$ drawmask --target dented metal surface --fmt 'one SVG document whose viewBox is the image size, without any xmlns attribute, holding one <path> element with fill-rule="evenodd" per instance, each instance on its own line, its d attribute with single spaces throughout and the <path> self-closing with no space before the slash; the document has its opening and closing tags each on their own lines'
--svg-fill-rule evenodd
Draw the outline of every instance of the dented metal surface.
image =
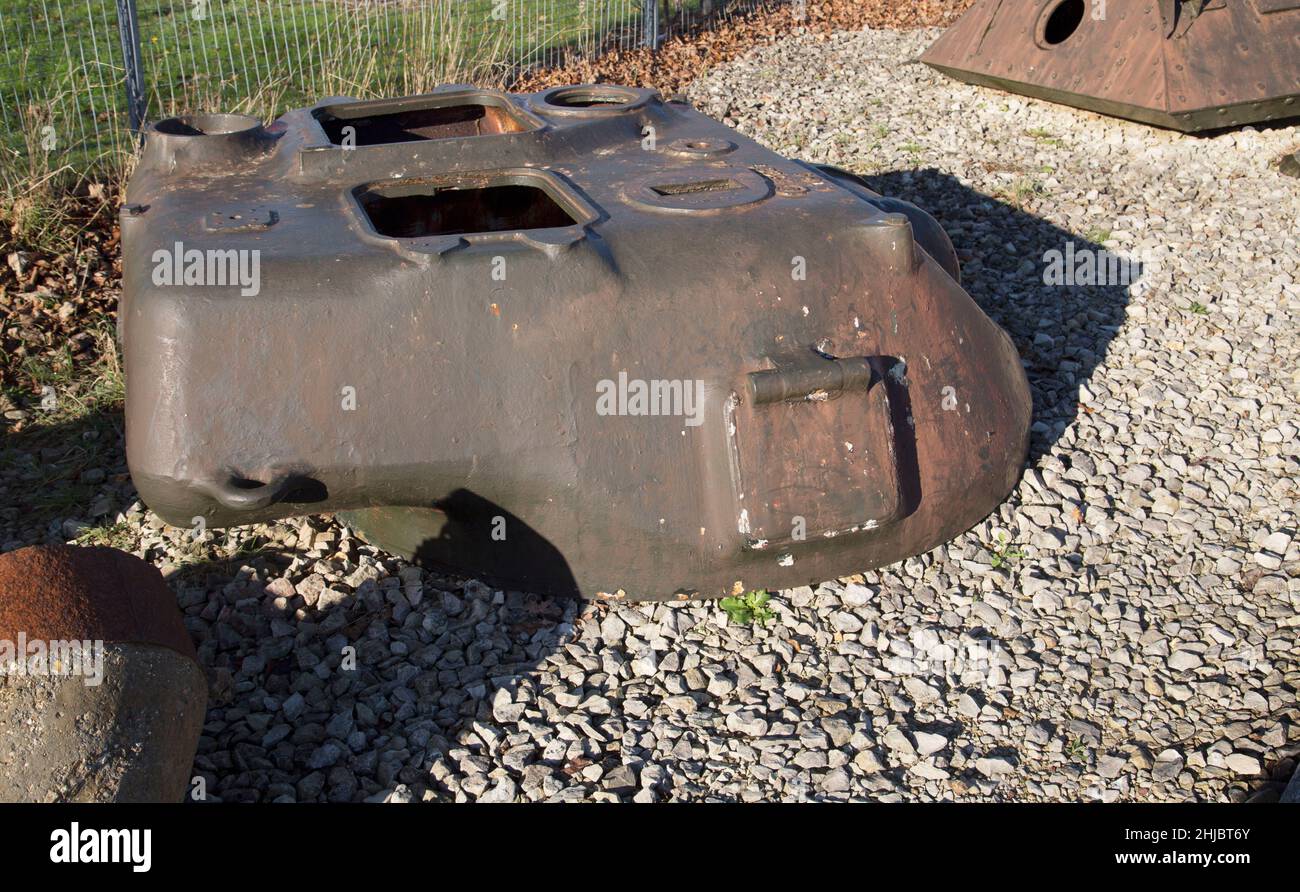
<svg viewBox="0 0 1300 892">
<path fill-rule="evenodd" d="M 152 127 L 122 215 L 128 460 L 142 498 L 172 524 L 231 525 L 336 510 L 377 545 L 515 588 L 587 596 L 688 597 L 814 582 L 898 560 L 946 541 L 984 518 L 1016 484 L 1026 450 L 1032 405 L 1015 347 L 961 289 L 954 250 L 937 222 L 913 205 L 876 195 L 848 173 L 787 160 L 687 107 L 642 89 L 586 85 L 520 97 L 459 87 L 391 102 L 324 101 L 266 126 L 225 115 L 166 122 Z"/>
<path fill-rule="evenodd" d="M 1280 120 L 1300 115 L 1300 0 L 980 0 L 922 56 L 923 61 L 954 78 L 1119 117 L 1189 132 Z"/>
</svg>

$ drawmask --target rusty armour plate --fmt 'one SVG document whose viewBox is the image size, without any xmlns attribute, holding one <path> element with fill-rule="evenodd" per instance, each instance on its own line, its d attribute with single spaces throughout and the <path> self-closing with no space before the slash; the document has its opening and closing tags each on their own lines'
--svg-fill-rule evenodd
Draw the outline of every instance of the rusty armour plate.
<svg viewBox="0 0 1300 892">
<path fill-rule="evenodd" d="M 923 61 L 955 79 L 1190 133 L 1300 116 L 1300 0 L 980 0 L 923 55 Z"/>
<path fill-rule="evenodd" d="M 1016 484 L 1026 451 L 1032 403 L 1015 347 L 961 289 L 954 250 L 937 222 L 913 205 L 874 194 L 851 175 L 786 159 L 682 104 L 642 89 L 584 85 L 521 96 L 459 87 L 392 101 L 326 100 L 266 125 L 232 114 L 174 118 L 152 125 L 122 213 L 128 460 L 143 499 L 171 524 L 238 525 L 305 513 L 340 511 L 365 538 L 391 551 L 528 591 L 636 598 L 714 597 L 739 589 L 807 584 L 898 560 L 946 541 L 986 517 Z"/>
</svg>

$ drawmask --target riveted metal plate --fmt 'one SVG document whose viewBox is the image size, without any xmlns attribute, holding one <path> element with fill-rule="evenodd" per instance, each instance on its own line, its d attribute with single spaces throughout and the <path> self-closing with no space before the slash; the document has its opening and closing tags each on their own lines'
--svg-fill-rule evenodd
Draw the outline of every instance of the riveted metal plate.
<svg viewBox="0 0 1300 892">
<path fill-rule="evenodd" d="M 1300 3 L 1295 0 L 1261 0 L 1234 2 L 1223 0 L 1167 0 L 1104 4 L 1098 0 L 1037 0 L 1031 3 L 1008 0 L 980 0 L 922 56 L 924 62 L 956 79 L 1151 124 L 1191 132 L 1287 118 L 1300 112 L 1296 60 L 1300 45 Z"/>
</svg>

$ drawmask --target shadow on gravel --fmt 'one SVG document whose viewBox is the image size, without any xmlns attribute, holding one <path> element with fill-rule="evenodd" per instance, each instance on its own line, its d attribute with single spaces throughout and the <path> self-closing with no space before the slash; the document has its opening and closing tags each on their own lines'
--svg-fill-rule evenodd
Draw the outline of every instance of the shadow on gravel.
<svg viewBox="0 0 1300 892">
<path fill-rule="evenodd" d="M 1049 252 L 1060 252 L 1063 261 L 1073 256 L 1077 275 L 1084 257 L 1106 258 L 1106 247 L 1079 233 L 1070 232 L 1002 200 L 972 190 L 950 174 L 933 168 L 861 176 L 869 188 L 883 195 L 911 201 L 936 217 L 952 240 L 962 264 L 963 285 L 982 310 L 1010 334 L 1025 366 L 1033 397 L 1034 417 L 1029 460 L 1031 464 L 1048 452 L 1079 412 L 1079 387 L 1088 382 L 1124 319 L 1130 283 L 1061 285 L 1045 283 Z"/>
<path fill-rule="evenodd" d="M 869 188 L 883 195 L 912 201 L 936 217 L 953 242 L 962 264 L 963 286 L 985 313 L 1010 334 L 1021 356 L 1033 394 L 1034 420 L 1028 463 L 1032 464 L 1049 452 L 1080 411 L 1080 388 L 1087 385 L 1100 399 L 1108 396 L 1101 386 L 1089 382 L 1125 319 L 1130 289 L 1140 282 L 1141 267 L 1130 268 L 1128 277 L 1072 286 L 1046 283 L 1049 251 L 1065 255 L 1070 244 L 1073 257 L 1107 258 L 1107 248 L 1088 234 L 1069 231 L 1021 209 L 1011 201 L 974 191 L 949 174 L 933 168 L 861 176 Z M 1283 754 L 1243 786 L 1240 798 L 1261 802 L 1277 800 L 1300 760 L 1292 726 L 1286 726 L 1287 744 L 1276 749 Z M 1075 456 L 1066 453 L 1059 458 L 1068 465 Z M 1212 680 L 1230 682 L 1225 675 Z"/>
<path fill-rule="evenodd" d="M 101 522 L 126 506 L 118 504 L 119 493 L 131 489 L 127 475 L 123 438 L 123 417 L 120 411 L 92 411 L 55 423 L 43 423 L 38 406 L 26 410 L 32 418 L 18 430 L 5 426 L 0 431 L 0 545 L 15 543 L 38 544 L 19 532 L 35 530 L 58 518 L 79 518 L 91 523 Z"/>
<path fill-rule="evenodd" d="M 538 674 L 546 659 L 569 639 L 582 610 L 603 610 L 572 599 L 492 587 L 449 571 L 419 570 L 371 548 L 322 517 L 296 518 L 280 525 L 207 531 L 210 543 L 238 542 L 222 557 L 173 528 L 152 529 L 113 522 L 137 497 L 126 469 L 121 412 L 87 412 L 69 420 L 44 421 L 31 406 L 23 429 L 0 428 L 0 545 L 63 541 L 87 527 L 97 543 L 133 549 L 142 541 L 151 558 L 173 564 L 167 576 L 209 681 L 210 700 L 194 768 L 208 797 L 229 801 L 352 801 L 406 786 L 412 798 L 452 799 L 460 791 L 446 779 L 471 773 L 490 785 L 462 791 L 472 799 L 492 790 L 487 766 L 499 758 L 553 796 L 570 776 L 594 764 L 614 778 L 622 760 L 589 733 L 565 694 L 544 699 L 546 742 L 501 734 L 494 711 L 509 722 L 537 704 L 544 688 L 580 691 L 583 699 L 604 696 L 609 663 L 588 666 L 581 682 Z M 500 509 L 470 493 L 459 493 L 445 506 L 452 520 L 441 543 L 428 543 L 438 557 L 489 538 Z M 508 514 L 509 539 L 491 547 L 518 546 L 520 562 L 560 591 L 576 587 L 557 549 Z M 311 527 L 314 545 L 286 538 Z"/>
<path fill-rule="evenodd" d="M 381 509 L 371 512 L 356 512 L 363 539 L 372 531 L 376 545 L 389 544 L 396 553 L 412 555 L 416 564 L 456 575 L 456 568 L 475 568 L 478 578 L 499 588 L 514 588 L 560 597 L 579 598 L 579 588 L 563 553 L 542 535 L 504 507 L 468 489 L 460 487 L 436 503 L 434 510 Z"/>
<path fill-rule="evenodd" d="M 169 577 L 210 683 L 209 709 L 195 762 L 195 775 L 203 777 L 208 797 L 226 801 L 353 801 L 396 793 L 398 798 L 448 800 L 463 792 L 470 798 L 514 798 L 520 773 L 560 790 L 559 778 L 611 756 L 582 730 L 583 720 L 548 706 L 541 720 L 552 732 L 545 744 L 525 734 L 503 735 L 499 724 L 519 721 L 526 705 L 534 709 L 545 686 L 538 669 L 570 636 L 582 605 L 575 600 L 493 589 L 480 582 L 409 566 L 349 538 L 336 538 L 312 552 L 270 544 L 229 560 L 188 565 Z M 584 699 L 603 694 L 599 665 L 578 685 Z M 513 778 L 499 790 L 490 766 L 499 759 L 512 767 Z M 474 774 L 469 790 L 451 778 Z M 334 536 L 340 528 L 330 527 L 318 532 Z"/>
</svg>

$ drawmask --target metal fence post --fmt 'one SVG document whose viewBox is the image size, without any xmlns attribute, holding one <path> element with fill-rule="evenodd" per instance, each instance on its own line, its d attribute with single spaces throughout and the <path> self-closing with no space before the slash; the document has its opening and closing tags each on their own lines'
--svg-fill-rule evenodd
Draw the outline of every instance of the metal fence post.
<svg viewBox="0 0 1300 892">
<path fill-rule="evenodd" d="M 136 0 L 116 0 L 118 27 L 126 73 L 125 84 L 129 125 L 132 132 L 138 132 L 145 119 L 146 105 L 141 60 Z"/>
<path fill-rule="evenodd" d="M 643 44 L 653 49 L 657 46 L 658 38 L 658 0 L 643 0 Z"/>
</svg>

